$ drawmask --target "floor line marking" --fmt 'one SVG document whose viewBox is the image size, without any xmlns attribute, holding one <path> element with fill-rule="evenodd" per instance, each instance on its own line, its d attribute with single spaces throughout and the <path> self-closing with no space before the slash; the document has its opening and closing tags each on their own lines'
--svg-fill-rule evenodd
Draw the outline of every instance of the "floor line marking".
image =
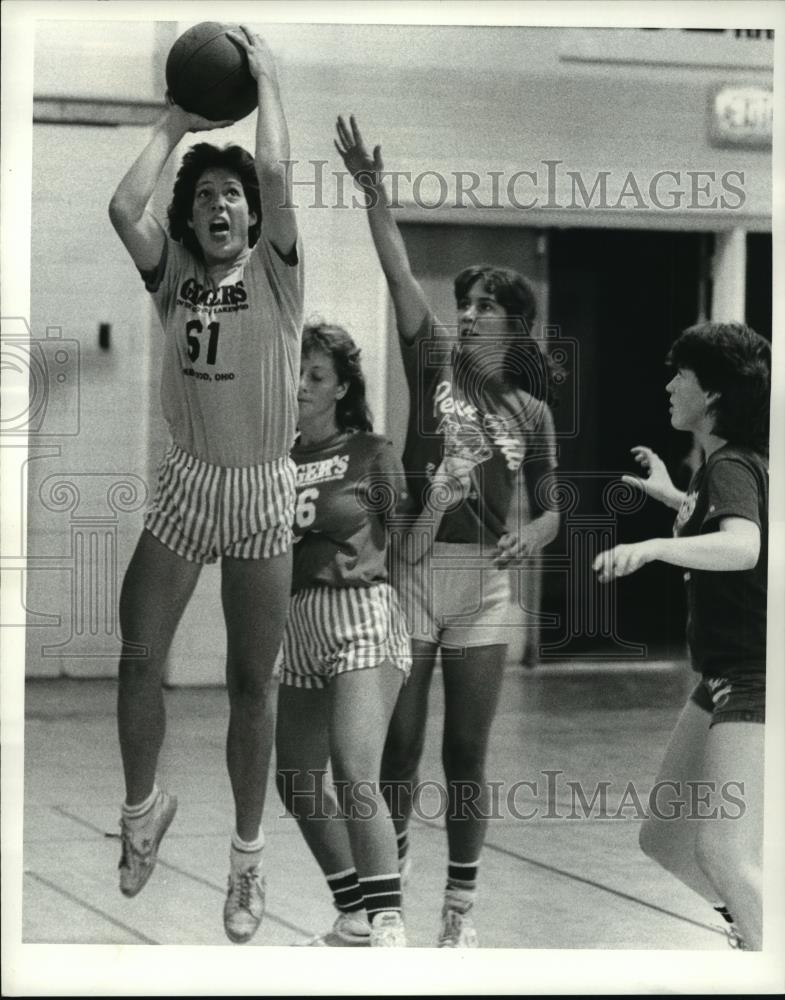
<svg viewBox="0 0 785 1000">
<path fill-rule="evenodd" d="M 486 840 L 483 848 L 531 865 L 541 869 L 584 884 L 686 923 L 719 934 L 725 933 L 720 929 L 713 926 L 673 912 L 667 909 L 606 885 L 565 870 L 531 858 Z M 417 817 L 415 822 L 434 830 L 443 830 L 443 827 Z"/>
<path fill-rule="evenodd" d="M 194 882 L 212 890 L 224 897 L 226 889 L 203 877 L 164 860 L 159 856 L 156 864 Z M 53 806 L 53 810 L 79 824 L 89 830 L 105 837 L 113 836 L 91 822 L 71 813 L 68 809 L 60 806 Z M 288 921 L 269 910 L 265 910 L 264 920 L 271 920 L 279 925 L 296 933 L 306 936 L 312 932 Z"/>
<path fill-rule="evenodd" d="M 24 871 L 24 876 L 34 880 L 78 906 L 99 917 L 127 933 L 144 944 L 156 945 L 160 943 L 154 939 L 150 938 L 102 910 L 83 900 L 67 890 L 30 869 Z"/>
</svg>

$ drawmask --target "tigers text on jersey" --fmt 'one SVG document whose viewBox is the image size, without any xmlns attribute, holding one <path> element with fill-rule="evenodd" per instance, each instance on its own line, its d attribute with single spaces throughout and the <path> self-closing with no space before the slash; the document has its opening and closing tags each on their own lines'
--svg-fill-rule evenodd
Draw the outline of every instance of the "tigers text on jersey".
<svg viewBox="0 0 785 1000">
<path fill-rule="evenodd" d="M 167 238 L 160 263 L 152 276 L 144 275 L 166 335 L 161 390 L 163 410 L 175 444 L 200 459 L 215 465 L 234 467 L 256 465 L 286 457 L 295 438 L 303 297 L 302 251 L 298 240 L 295 263 L 287 264 L 262 234 L 253 248 L 227 268 L 208 268 L 178 242 Z"/>
<path fill-rule="evenodd" d="M 358 432 L 339 435 L 314 447 L 304 447 L 298 442 L 290 454 L 297 467 L 297 500 L 294 529 L 296 543 L 294 549 L 293 593 L 314 586 L 344 587 L 367 587 L 387 580 L 386 556 L 387 546 L 385 517 L 406 502 L 405 478 L 401 464 L 388 440 L 371 432 Z"/>
</svg>

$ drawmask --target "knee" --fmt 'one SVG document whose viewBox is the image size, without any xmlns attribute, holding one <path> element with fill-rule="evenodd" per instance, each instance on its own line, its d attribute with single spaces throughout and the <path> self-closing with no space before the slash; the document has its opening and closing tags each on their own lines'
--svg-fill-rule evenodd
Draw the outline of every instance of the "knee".
<svg viewBox="0 0 785 1000">
<path fill-rule="evenodd" d="M 227 690 L 231 703 L 240 702 L 244 704 L 251 704 L 261 709 L 273 707 L 277 690 L 277 680 L 266 673 L 259 670 L 256 664 L 235 663 L 230 662 L 227 669 Z"/>
<path fill-rule="evenodd" d="M 701 870 L 718 891 L 722 893 L 728 884 L 741 883 L 753 885 L 760 881 L 760 860 L 756 858 L 754 850 L 750 850 L 738 839 L 727 835 L 722 829 L 720 824 L 706 824 L 699 834 L 696 841 L 696 860 Z"/>
<path fill-rule="evenodd" d="M 470 780 L 479 781 L 483 780 L 486 754 L 486 747 L 485 743 L 469 736 L 450 739 L 444 743 L 442 756 L 445 774 L 449 780 Z"/>
<path fill-rule="evenodd" d="M 314 816 L 323 798 L 325 771 L 309 771 L 300 764 L 290 763 L 279 757 L 275 777 L 276 790 L 283 805 L 287 812 L 296 818 Z"/>
<path fill-rule="evenodd" d="M 151 684 L 160 685 L 162 677 L 162 664 L 149 656 L 133 655 L 133 651 L 124 646 L 118 672 L 121 688 L 144 688 Z"/>
<path fill-rule="evenodd" d="M 662 865 L 667 857 L 667 839 L 657 823 L 651 820 L 645 820 L 641 825 L 638 836 L 639 849 L 648 857 Z"/>
<path fill-rule="evenodd" d="M 410 781 L 416 777 L 422 753 L 424 742 L 421 737 L 416 736 L 409 740 L 405 740 L 389 735 L 383 751 L 381 772 L 383 780 L 388 782 L 399 781 Z"/>
<path fill-rule="evenodd" d="M 332 774 L 337 787 L 344 790 L 343 794 L 351 800 L 361 797 L 375 796 L 379 784 L 378 763 L 378 748 L 375 755 L 371 748 L 353 746 L 349 752 L 341 752 L 334 749 L 331 755 Z M 377 762 L 374 768 L 373 761 Z"/>
</svg>

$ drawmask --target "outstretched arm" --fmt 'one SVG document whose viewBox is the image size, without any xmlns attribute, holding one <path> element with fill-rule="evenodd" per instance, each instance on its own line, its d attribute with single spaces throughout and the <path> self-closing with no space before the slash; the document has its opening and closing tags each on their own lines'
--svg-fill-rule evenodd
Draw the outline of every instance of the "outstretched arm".
<svg viewBox="0 0 785 1000">
<path fill-rule="evenodd" d="M 395 310 L 397 326 L 402 338 L 409 343 L 413 342 L 429 309 L 423 290 L 413 274 L 405 245 L 393 216 L 383 182 L 383 165 L 380 145 L 375 146 L 372 157 L 368 151 L 354 117 L 350 115 L 349 126 L 340 115 L 337 120 L 337 138 L 335 145 L 347 169 L 365 196 L 369 224 L 376 251 L 389 288 Z"/>
<path fill-rule="evenodd" d="M 296 216 L 292 203 L 290 187 L 290 145 L 288 128 L 280 96 L 276 64 L 270 48 L 262 38 L 243 24 L 241 32 L 229 32 L 228 36 L 246 51 L 250 72 L 257 82 L 258 106 L 255 157 L 256 172 L 259 178 L 262 210 L 262 233 L 285 258 L 290 254 L 296 242 L 298 233 Z"/>
<path fill-rule="evenodd" d="M 227 127 L 232 121 L 213 122 L 189 112 L 170 102 L 167 111 L 155 127 L 151 139 L 121 181 L 109 204 L 110 220 L 137 267 L 144 272 L 153 268 L 159 263 L 165 239 L 163 227 L 149 210 L 149 203 L 169 157 L 182 138 L 189 132 Z"/>
<path fill-rule="evenodd" d="M 592 565 L 601 582 L 608 582 L 619 577 L 629 575 L 648 563 L 655 560 L 690 569 L 713 571 L 740 571 L 754 568 L 759 558 L 761 541 L 760 530 L 757 524 L 740 517 L 726 517 L 720 521 L 719 530 L 700 535 L 669 538 L 656 538 L 637 543 L 619 545 L 598 555 Z"/>
</svg>

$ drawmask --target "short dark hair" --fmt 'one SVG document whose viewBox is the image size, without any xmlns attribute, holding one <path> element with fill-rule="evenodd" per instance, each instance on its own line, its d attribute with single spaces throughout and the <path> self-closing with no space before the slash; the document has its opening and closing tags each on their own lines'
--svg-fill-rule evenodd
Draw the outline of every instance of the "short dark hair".
<svg viewBox="0 0 785 1000">
<path fill-rule="evenodd" d="M 771 345 L 766 339 L 742 323 L 706 322 L 686 328 L 673 344 L 667 357 L 667 364 L 674 368 L 682 368 L 693 371 L 703 390 L 720 394 L 710 410 L 714 416 L 714 432 L 732 444 L 746 446 L 764 454 L 768 454 L 771 368 Z"/>
<path fill-rule="evenodd" d="M 373 427 L 371 414 L 366 398 L 366 384 L 360 361 L 361 351 L 351 336 L 343 327 L 314 319 L 304 327 L 301 350 L 303 356 L 317 349 L 327 354 L 332 360 L 339 383 L 347 385 L 347 390 L 343 397 L 336 401 L 336 423 L 340 430 L 372 431 Z"/>
<path fill-rule="evenodd" d="M 239 145 L 230 145 L 220 148 L 209 143 L 199 143 L 190 148 L 184 155 L 174 184 L 172 200 L 167 210 L 170 236 L 199 258 L 203 258 L 202 250 L 194 232 L 188 224 L 192 219 L 195 190 L 197 183 L 206 170 L 218 168 L 235 172 L 240 179 L 250 211 L 256 215 L 256 223 L 249 227 L 248 240 L 250 246 L 254 246 L 260 235 L 262 218 L 260 188 L 253 158 L 249 152 Z"/>
<path fill-rule="evenodd" d="M 533 337 L 532 333 L 537 315 L 537 300 L 533 285 L 523 274 L 511 268 L 487 264 L 476 264 L 462 269 L 454 279 L 454 291 L 456 306 L 460 304 L 479 280 L 504 310 L 510 322 L 506 339 L 509 344 L 504 359 L 504 376 L 511 383 L 552 406 L 557 402 L 557 387 L 565 381 L 566 373 L 551 357 Z"/>
</svg>

